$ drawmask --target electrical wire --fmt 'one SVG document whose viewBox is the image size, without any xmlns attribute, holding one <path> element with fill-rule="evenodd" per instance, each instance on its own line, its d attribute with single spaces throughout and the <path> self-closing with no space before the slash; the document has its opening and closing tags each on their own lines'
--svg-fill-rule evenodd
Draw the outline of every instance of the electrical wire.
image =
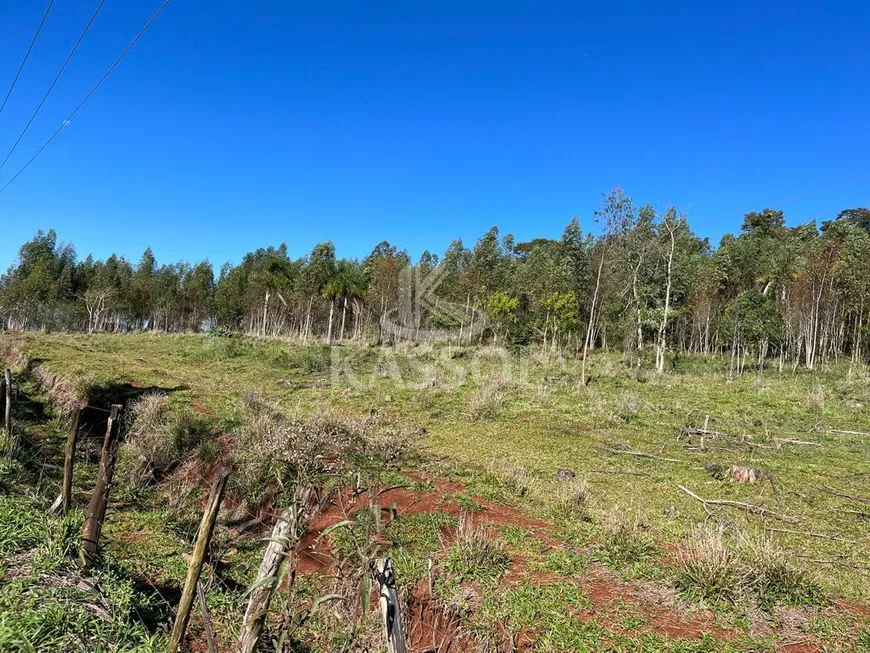
<svg viewBox="0 0 870 653">
<path fill-rule="evenodd" d="M 140 31 L 95 85 L 48 139 L 12 178 L 0 189 L 0 193 L 4 192 L 38 157 L 71 121 L 78 112 L 111 74 L 138 41 L 158 18 L 171 0 L 165 0 Z"/>
<path fill-rule="evenodd" d="M 16 73 L 16 74 L 0 108 L 0 114 L 3 111 L 10 97 L 15 86 L 36 42 L 41 31 L 46 21 L 54 3 L 54 0 L 50 0 L 40 23 L 24 57 Z"/>
<path fill-rule="evenodd" d="M 61 67 L 46 92 L 10 150 L 0 165 L 0 170 L 2 170 L 26 133 L 49 96 L 74 55 L 85 36 L 95 21 L 106 0 L 100 0 L 98 6 Z"/>
</svg>

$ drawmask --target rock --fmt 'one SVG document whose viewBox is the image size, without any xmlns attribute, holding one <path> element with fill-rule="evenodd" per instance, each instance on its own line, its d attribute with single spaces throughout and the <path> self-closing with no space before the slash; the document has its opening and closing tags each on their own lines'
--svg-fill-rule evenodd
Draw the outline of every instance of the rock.
<svg viewBox="0 0 870 653">
<path fill-rule="evenodd" d="M 726 477 L 733 483 L 748 483 L 752 484 L 758 481 L 766 479 L 768 475 L 765 471 L 753 468 L 738 466 L 731 466 L 726 471 Z"/>
<path fill-rule="evenodd" d="M 576 474 L 573 470 L 565 468 L 561 468 L 556 470 L 555 476 L 557 480 L 565 482 L 569 481 L 575 478 Z"/>
</svg>

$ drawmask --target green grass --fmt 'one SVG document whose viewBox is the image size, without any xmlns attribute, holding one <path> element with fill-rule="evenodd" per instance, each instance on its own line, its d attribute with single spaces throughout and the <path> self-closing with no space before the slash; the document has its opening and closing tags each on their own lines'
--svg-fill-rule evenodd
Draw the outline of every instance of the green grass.
<svg viewBox="0 0 870 653">
<path fill-rule="evenodd" d="M 413 583 L 427 574 L 429 557 L 452 588 L 461 582 L 480 583 L 486 588 L 470 625 L 483 635 L 508 622 L 513 632 L 528 634 L 542 650 L 711 651 L 768 649 L 771 641 L 748 638 L 742 625 L 737 642 L 665 640 L 654 633 L 625 634 L 618 625 L 578 617 L 587 602 L 575 580 L 595 564 L 611 566 L 622 578 L 643 577 L 683 592 L 684 597 L 728 611 L 731 600 L 716 601 L 715 578 L 682 576 L 671 554 L 703 521 L 723 522 L 731 531 L 772 540 L 791 564 L 756 567 L 752 603 L 772 612 L 778 604 L 815 608 L 834 595 L 867 604 L 870 598 L 870 545 L 862 504 L 839 494 L 867 499 L 870 474 L 870 437 L 830 431 L 870 431 L 870 383 L 865 369 L 848 376 L 846 362 L 818 370 L 777 373 L 775 369 L 727 380 L 727 359 L 681 356 L 664 377 L 624 366 L 618 355 L 596 354 L 591 359 L 591 383 L 579 386 L 579 362 L 536 353 L 512 361 L 509 375 L 493 351 L 404 345 L 386 354 L 381 349 L 342 345 L 334 352 L 321 345 L 302 347 L 287 342 L 185 335 L 81 335 L 0 333 L 0 344 L 11 343 L 56 372 L 75 380 L 79 389 L 137 386 L 164 390 L 173 413 L 204 416 L 228 432 L 236 422 L 244 392 L 253 390 L 290 412 L 327 408 L 354 418 L 376 413 L 397 420 L 407 431 L 425 429 L 421 442 L 427 468 L 465 486 L 446 497 L 469 513 L 484 514 L 482 500 L 512 505 L 556 524 L 548 533 L 566 544 L 549 550 L 525 525 L 505 525 L 480 542 L 459 541 L 441 552 L 443 529 L 456 528 L 456 520 L 440 513 L 399 517 L 384 533 L 400 579 Z M 185 573 L 179 554 L 188 548 L 196 518 L 166 513 L 156 497 L 117 494 L 131 504 L 115 509 L 107 526 L 108 551 L 120 561 L 119 573 L 132 577 L 152 576 L 154 584 L 177 585 Z M 0 560 L 43 543 L 45 495 L 36 502 L 21 498 L 14 483 L 0 480 Z M 261 543 L 227 543 L 223 550 L 239 586 L 253 578 Z M 738 485 L 711 476 L 704 468 L 712 464 L 749 466 L 767 471 L 774 483 Z M 764 519 L 737 509 L 710 506 L 711 518 L 678 484 L 704 497 L 763 505 L 778 516 Z M 711 429 L 729 437 L 708 439 L 705 450 L 677 437 L 682 427 L 701 427 L 709 415 Z M 499 584 L 515 553 L 531 565 L 517 587 Z M 220 590 L 209 595 L 228 624 L 237 618 L 229 606 L 234 595 Z M 206 438 L 195 454 L 204 464 L 222 455 L 216 445 Z M 561 577 L 553 586 L 531 583 L 536 569 Z M 867 623 L 860 624 L 849 643 L 868 647 Z M 570 486 L 554 476 L 563 467 L 577 474 Z M 351 373 L 336 374 L 335 360 L 355 363 Z M 77 471 L 77 486 L 86 487 L 92 480 L 87 469 Z M 338 548 L 351 546 L 340 529 L 331 536 Z M 451 365 L 466 366 L 461 383 Z M 644 457 L 614 452 L 630 450 L 652 455 Z M 786 438 L 814 444 L 788 444 Z M 47 429 L 63 436 L 57 424 Z"/>
</svg>

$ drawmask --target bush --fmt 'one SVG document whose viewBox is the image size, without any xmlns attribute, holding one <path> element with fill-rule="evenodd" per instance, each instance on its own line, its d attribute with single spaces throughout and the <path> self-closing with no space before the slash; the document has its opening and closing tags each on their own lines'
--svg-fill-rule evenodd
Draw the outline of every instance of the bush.
<svg viewBox="0 0 870 653">
<path fill-rule="evenodd" d="M 212 325 L 205 332 L 208 337 L 215 338 L 229 338 L 233 336 L 233 333 L 231 329 L 225 326 L 221 325 Z"/>
</svg>

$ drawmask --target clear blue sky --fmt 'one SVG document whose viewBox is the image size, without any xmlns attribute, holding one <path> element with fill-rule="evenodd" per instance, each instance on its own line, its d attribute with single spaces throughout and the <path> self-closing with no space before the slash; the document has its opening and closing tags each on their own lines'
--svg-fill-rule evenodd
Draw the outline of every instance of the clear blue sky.
<svg viewBox="0 0 870 653">
<path fill-rule="evenodd" d="M 39 228 L 56 228 L 62 241 L 73 241 L 80 255 L 119 252 L 134 260 L 150 244 L 161 262 L 180 260 L 238 261 L 249 249 L 286 240 L 294 257 L 331 238 L 342 256 L 362 256 L 384 238 L 418 255 L 426 246 L 439 252 L 457 235 L 470 243 L 493 224 L 521 239 L 557 235 L 574 214 L 589 229 L 602 192 L 620 184 L 639 202 L 680 206 L 698 232 L 714 239 L 739 228 L 743 213 L 767 206 L 784 208 L 789 223 L 832 217 L 840 208 L 870 204 L 870 3 L 864 2 L 536 2 L 245 2 L 241 0 L 173 0 L 157 23 L 55 142 L 0 198 L 0 269 L 13 262 L 19 245 Z M 108 0 L 91 33 L 0 179 L 2 185 L 60 123 L 157 7 L 160 0 Z M 96 5 L 96 0 L 58 0 L 0 122 L 0 149 L 4 155 Z M 4 94 L 45 7 L 45 1 L 0 2 L 0 89 Z"/>
</svg>

